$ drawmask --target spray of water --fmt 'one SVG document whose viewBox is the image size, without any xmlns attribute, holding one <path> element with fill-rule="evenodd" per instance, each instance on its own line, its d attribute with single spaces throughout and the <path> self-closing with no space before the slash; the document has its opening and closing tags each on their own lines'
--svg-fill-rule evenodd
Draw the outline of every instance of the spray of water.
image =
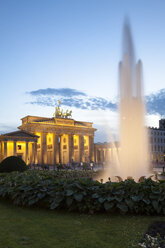
<svg viewBox="0 0 165 248">
<path fill-rule="evenodd" d="M 132 40 L 131 33 L 128 21 L 126 21 L 124 26 L 123 37 L 123 56 L 122 60 L 119 64 L 119 92 L 120 98 L 119 103 L 120 125 L 120 151 L 118 155 L 118 161 L 113 161 L 113 164 L 110 165 L 108 170 L 105 172 L 104 179 L 115 176 L 119 176 L 123 179 L 130 177 L 134 178 L 136 181 L 142 176 L 146 176 L 150 175 L 149 168 L 148 154 L 149 156 L 148 143 L 147 130 L 145 127 L 145 106 L 143 94 L 142 79 L 142 62 L 139 60 L 136 65 L 133 44 Z"/>
</svg>

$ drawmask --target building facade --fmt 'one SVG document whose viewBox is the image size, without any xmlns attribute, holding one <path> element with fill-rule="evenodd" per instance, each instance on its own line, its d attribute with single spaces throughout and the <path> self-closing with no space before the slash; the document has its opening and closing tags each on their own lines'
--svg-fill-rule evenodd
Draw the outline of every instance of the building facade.
<svg viewBox="0 0 165 248">
<path fill-rule="evenodd" d="M 21 130 L 19 131 L 17 131 L 0 135 L 0 162 L 7 157 L 12 156 L 17 156 L 22 158 L 26 163 L 27 164 L 33 163 L 33 164 L 37 163 L 37 142 L 38 136 L 35 135 L 31 133 Z"/>
<path fill-rule="evenodd" d="M 18 127 L 20 131 L 15 132 L 2 135 L 0 135 L 0 160 L 2 161 L 5 157 L 13 155 L 21 156 L 27 164 L 33 163 L 38 164 L 45 164 L 52 165 L 60 163 L 64 164 L 68 164 L 70 162 L 87 162 L 94 161 L 94 133 L 96 129 L 92 127 L 92 122 L 87 122 L 75 121 L 74 119 L 59 117 L 48 118 L 33 116 L 27 116 L 21 119 L 23 123 Z"/>
<path fill-rule="evenodd" d="M 151 128 L 150 126 L 149 131 L 149 136 L 150 144 L 151 156 L 151 160 L 155 162 L 165 162 L 165 119 L 161 119 L 160 121 L 159 119 L 159 128 Z"/>
<path fill-rule="evenodd" d="M 95 162 L 98 163 L 106 163 L 104 164 L 111 162 L 116 161 L 116 159 L 118 156 L 120 149 L 119 144 L 118 142 L 114 142 L 114 144 L 112 143 L 106 143 L 108 142 L 100 143 L 101 142 L 94 144 L 95 156 Z"/>
<path fill-rule="evenodd" d="M 154 128 L 149 127 L 148 130 L 149 140 L 150 160 L 151 161 L 155 163 L 156 162 L 160 163 L 163 162 L 164 164 L 165 160 L 165 119 L 161 119 L 160 121 L 159 119 L 159 128 Z M 99 162 L 102 163 L 112 162 L 113 160 L 117 158 L 120 151 L 120 144 L 117 142 L 115 142 L 115 144 L 104 142 L 106 143 L 99 143 L 95 144 L 95 161 L 99 163 Z"/>
<path fill-rule="evenodd" d="M 60 117 L 57 106 L 55 117 L 49 118 L 33 116 L 27 116 L 21 119 L 22 123 L 18 131 L 13 132 L 0 135 L 0 162 L 5 158 L 12 155 L 21 157 L 27 164 L 43 164 L 54 165 L 59 163 L 66 164 L 70 162 L 84 162 L 109 163 L 117 160 L 120 150 L 120 146 L 118 142 L 113 143 L 106 143 L 108 142 L 94 144 L 94 134 L 96 130 L 91 122 L 87 122 L 75 121 L 74 119 L 68 118 L 64 115 Z M 159 122 L 159 128 L 148 127 L 150 146 L 150 160 L 154 162 L 165 162 L 165 119 L 161 119 Z"/>
</svg>

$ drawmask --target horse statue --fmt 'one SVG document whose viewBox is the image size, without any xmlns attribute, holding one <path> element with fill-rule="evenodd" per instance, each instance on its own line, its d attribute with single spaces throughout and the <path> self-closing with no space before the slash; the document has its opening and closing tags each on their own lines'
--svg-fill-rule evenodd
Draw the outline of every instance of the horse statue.
<svg viewBox="0 0 165 248">
<path fill-rule="evenodd" d="M 67 111 L 63 113 L 63 117 L 66 118 L 73 116 L 72 115 L 72 111 L 65 110 Z"/>
<path fill-rule="evenodd" d="M 72 117 L 72 110 L 68 112 L 67 117 Z"/>
<path fill-rule="evenodd" d="M 55 109 L 55 113 L 52 115 L 56 118 L 67 118 L 72 116 L 72 111 L 66 110 L 66 112 L 63 112 L 63 108 L 62 111 L 60 108 L 61 102 L 62 101 L 58 100 L 58 105 Z"/>
</svg>

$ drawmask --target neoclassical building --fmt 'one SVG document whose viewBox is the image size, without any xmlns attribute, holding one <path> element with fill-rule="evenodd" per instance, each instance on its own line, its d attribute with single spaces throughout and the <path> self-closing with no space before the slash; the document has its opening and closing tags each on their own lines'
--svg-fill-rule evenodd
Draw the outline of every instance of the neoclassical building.
<svg viewBox="0 0 165 248">
<path fill-rule="evenodd" d="M 115 161 L 120 151 L 120 147 L 118 142 L 112 143 L 105 142 L 103 143 L 99 142 L 94 145 L 95 162 L 98 163 L 106 163 L 104 164 Z"/>
<path fill-rule="evenodd" d="M 67 164 L 72 161 L 77 162 L 87 162 L 94 161 L 94 132 L 97 130 L 93 127 L 91 122 L 85 122 L 77 121 L 67 117 L 71 116 L 71 111 L 61 114 L 59 107 L 56 107 L 55 117 L 49 118 L 33 116 L 27 116 L 21 119 L 23 123 L 18 127 L 19 131 L 4 134 L 0 136 L 0 161 L 1 161 L 8 156 L 14 155 L 22 157 L 27 164 L 35 163 L 36 164 L 46 164 L 53 165 L 58 163 Z"/>
<path fill-rule="evenodd" d="M 165 162 L 165 119 L 161 119 L 160 121 L 159 119 L 159 127 L 157 128 L 150 127 L 149 130 L 150 145 L 151 153 L 151 160 L 156 162 Z"/>
<path fill-rule="evenodd" d="M 18 130 L 20 131 L 17 131 L 0 135 L 0 162 L 5 158 L 9 156 L 18 156 L 22 158 L 27 164 L 32 163 L 37 163 L 37 141 L 39 137 L 32 133 L 27 132 L 22 130 Z"/>
<path fill-rule="evenodd" d="M 159 119 L 159 127 L 157 128 L 149 127 L 148 129 L 149 143 L 149 147 L 150 155 L 149 157 L 150 161 L 155 162 L 165 162 L 165 119 L 161 119 L 160 121 Z M 116 144 L 104 142 L 106 143 L 96 143 L 95 146 L 95 162 L 105 163 L 113 161 L 120 151 L 120 144 L 117 142 L 114 143 Z"/>
<path fill-rule="evenodd" d="M 23 123 L 18 128 L 19 130 L 17 131 L 0 135 L 0 162 L 5 158 L 13 155 L 21 157 L 27 164 L 43 164 L 54 165 L 59 163 L 66 164 L 70 162 L 89 162 L 93 161 L 97 163 L 104 163 L 111 162 L 117 158 L 120 151 L 120 145 L 118 142 L 112 143 L 98 143 L 94 144 L 94 135 L 96 130 L 91 122 L 85 122 L 77 121 L 71 118 L 72 111 L 67 110 L 64 114 L 60 107 L 60 100 L 59 105 L 56 109 L 53 117 L 49 118 L 34 116 L 27 116 L 21 119 Z M 159 122 L 159 128 L 149 128 L 150 146 L 150 157 L 151 161 L 165 161 L 165 119 L 161 119 Z"/>
</svg>

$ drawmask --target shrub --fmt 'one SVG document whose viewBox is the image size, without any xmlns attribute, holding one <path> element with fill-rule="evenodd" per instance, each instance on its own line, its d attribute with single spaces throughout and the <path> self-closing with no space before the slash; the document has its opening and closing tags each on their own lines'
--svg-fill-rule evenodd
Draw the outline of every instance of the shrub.
<svg viewBox="0 0 165 248">
<path fill-rule="evenodd" d="M 137 183 L 132 180 L 127 180 L 118 183 L 114 182 L 101 183 L 90 178 L 80 178 L 76 179 L 60 178 L 56 177 L 56 172 L 50 172 L 46 171 L 46 173 L 38 171 L 28 171 L 21 173 L 15 172 L 4 174 L 0 174 L 0 197 L 10 200 L 19 205 L 33 205 L 44 206 L 51 209 L 65 209 L 69 211 L 86 212 L 92 213 L 97 212 L 120 212 L 124 214 L 128 213 L 135 214 L 145 214 L 150 215 L 156 214 L 165 215 L 165 182 L 155 182 L 150 179 L 147 179 L 143 182 Z"/>
<path fill-rule="evenodd" d="M 99 172 L 89 171 L 90 170 L 86 171 L 71 170 L 58 170 L 59 169 L 55 170 L 35 171 L 34 170 L 30 172 L 29 173 L 42 176 L 43 180 L 48 179 L 70 179 L 87 178 L 93 178 L 98 176 Z"/>
<path fill-rule="evenodd" d="M 8 172 L 17 171 L 22 172 L 26 170 L 27 170 L 28 167 L 27 167 L 25 163 L 21 158 L 15 156 L 11 156 L 6 158 L 0 163 L 0 172 Z"/>
</svg>

